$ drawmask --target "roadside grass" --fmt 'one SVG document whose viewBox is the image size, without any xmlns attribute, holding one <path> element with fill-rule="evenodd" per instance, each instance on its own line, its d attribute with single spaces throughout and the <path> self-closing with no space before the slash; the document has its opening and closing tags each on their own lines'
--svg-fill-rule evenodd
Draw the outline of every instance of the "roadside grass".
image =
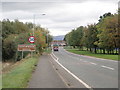
<svg viewBox="0 0 120 90">
<path fill-rule="evenodd" d="M 51 47 L 50 47 L 46 49 L 45 48 L 44 52 L 50 54 L 52 51 Z"/>
<path fill-rule="evenodd" d="M 99 58 L 109 59 L 114 60 L 118 60 L 118 55 L 114 55 L 102 54 L 98 54 L 92 53 L 88 51 L 80 51 L 77 49 L 65 49 L 68 51 L 76 54 L 83 55 L 91 56 Z"/>
<path fill-rule="evenodd" d="M 35 69 L 35 65 L 37 64 L 38 60 L 38 56 L 34 56 L 34 57 L 26 59 L 24 59 L 21 61 L 20 62 L 20 63 L 13 68 L 7 73 L 3 73 L 2 78 L 2 88 L 23 88 L 27 87 L 27 85 L 34 69 Z"/>
</svg>

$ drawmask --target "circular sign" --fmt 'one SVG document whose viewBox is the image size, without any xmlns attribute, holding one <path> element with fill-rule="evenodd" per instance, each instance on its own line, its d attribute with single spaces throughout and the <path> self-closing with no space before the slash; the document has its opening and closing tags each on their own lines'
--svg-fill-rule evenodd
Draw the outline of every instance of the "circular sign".
<svg viewBox="0 0 120 90">
<path fill-rule="evenodd" d="M 35 38 L 33 37 L 35 36 L 30 36 L 28 40 L 30 43 L 34 43 Z"/>
</svg>

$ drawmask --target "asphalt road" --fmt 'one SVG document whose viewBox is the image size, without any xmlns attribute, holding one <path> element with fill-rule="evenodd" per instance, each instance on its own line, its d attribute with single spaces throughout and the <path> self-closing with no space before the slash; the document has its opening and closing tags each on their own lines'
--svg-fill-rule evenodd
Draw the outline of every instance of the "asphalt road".
<svg viewBox="0 0 120 90">
<path fill-rule="evenodd" d="M 84 90 L 89 90 L 87 89 L 94 90 L 94 88 L 111 88 L 110 90 L 117 90 L 112 88 L 118 88 L 118 63 L 117 61 L 101 59 L 87 56 L 79 55 L 68 52 L 61 47 L 60 46 L 59 51 L 54 51 L 50 54 L 49 55 L 45 54 L 41 56 L 37 66 L 37 68 L 33 74 L 31 79 L 29 83 L 28 84 L 28 88 L 84 88 Z"/>
<path fill-rule="evenodd" d="M 84 86 L 90 88 L 88 87 L 95 88 L 118 88 L 118 63 L 117 61 L 101 59 L 97 58 L 95 58 L 87 56 L 73 54 L 66 51 L 61 47 L 58 52 L 54 52 L 51 54 L 52 58 L 56 61 L 56 63 L 60 64 L 59 66 L 65 69 L 68 69 L 63 72 L 68 72 L 71 76 L 84 85 Z M 64 79 L 64 74 L 63 77 Z M 74 87 L 75 89 L 75 86 Z"/>
</svg>

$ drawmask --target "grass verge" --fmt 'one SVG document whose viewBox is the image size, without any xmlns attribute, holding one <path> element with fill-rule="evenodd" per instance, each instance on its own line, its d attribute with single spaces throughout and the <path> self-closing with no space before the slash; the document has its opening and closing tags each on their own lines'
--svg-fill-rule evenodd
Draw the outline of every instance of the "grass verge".
<svg viewBox="0 0 120 90">
<path fill-rule="evenodd" d="M 50 47 L 46 49 L 45 48 L 44 52 L 50 54 L 52 51 L 51 47 Z"/>
<path fill-rule="evenodd" d="M 88 51 L 80 51 L 76 49 L 66 49 L 67 51 L 77 54 L 84 55 L 91 56 L 99 58 L 109 59 L 114 60 L 118 60 L 118 55 L 114 55 L 102 54 L 98 54 L 92 53 Z"/>
<path fill-rule="evenodd" d="M 32 74 L 33 69 L 34 70 L 36 63 L 37 65 L 38 60 L 38 56 L 36 56 L 31 58 L 30 58 L 22 60 L 23 61 L 19 61 L 21 62 L 17 65 L 7 73 L 4 73 L 2 76 L 2 88 L 25 88 L 27 85 L 30 78 Z"/>
</svg>

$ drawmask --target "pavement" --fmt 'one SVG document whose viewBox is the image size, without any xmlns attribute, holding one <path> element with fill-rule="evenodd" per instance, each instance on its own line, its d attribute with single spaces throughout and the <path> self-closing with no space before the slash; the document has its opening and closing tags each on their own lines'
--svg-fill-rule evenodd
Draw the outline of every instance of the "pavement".
<svg viewBox="0 0 120 90">
<path fill-rule="evenodd" d="M 50 61 L 50 59 L 52 59 L 49 55 L 45 54 L 43 54 L 40 58 L 39 63 L 38 61 L 37 67 L 35 71 L 32 76 L 31 80 L 29 81 L 28 88 L 66 88 L 67 87 L 57 73 L 52 65 Z"/>
</svg>

